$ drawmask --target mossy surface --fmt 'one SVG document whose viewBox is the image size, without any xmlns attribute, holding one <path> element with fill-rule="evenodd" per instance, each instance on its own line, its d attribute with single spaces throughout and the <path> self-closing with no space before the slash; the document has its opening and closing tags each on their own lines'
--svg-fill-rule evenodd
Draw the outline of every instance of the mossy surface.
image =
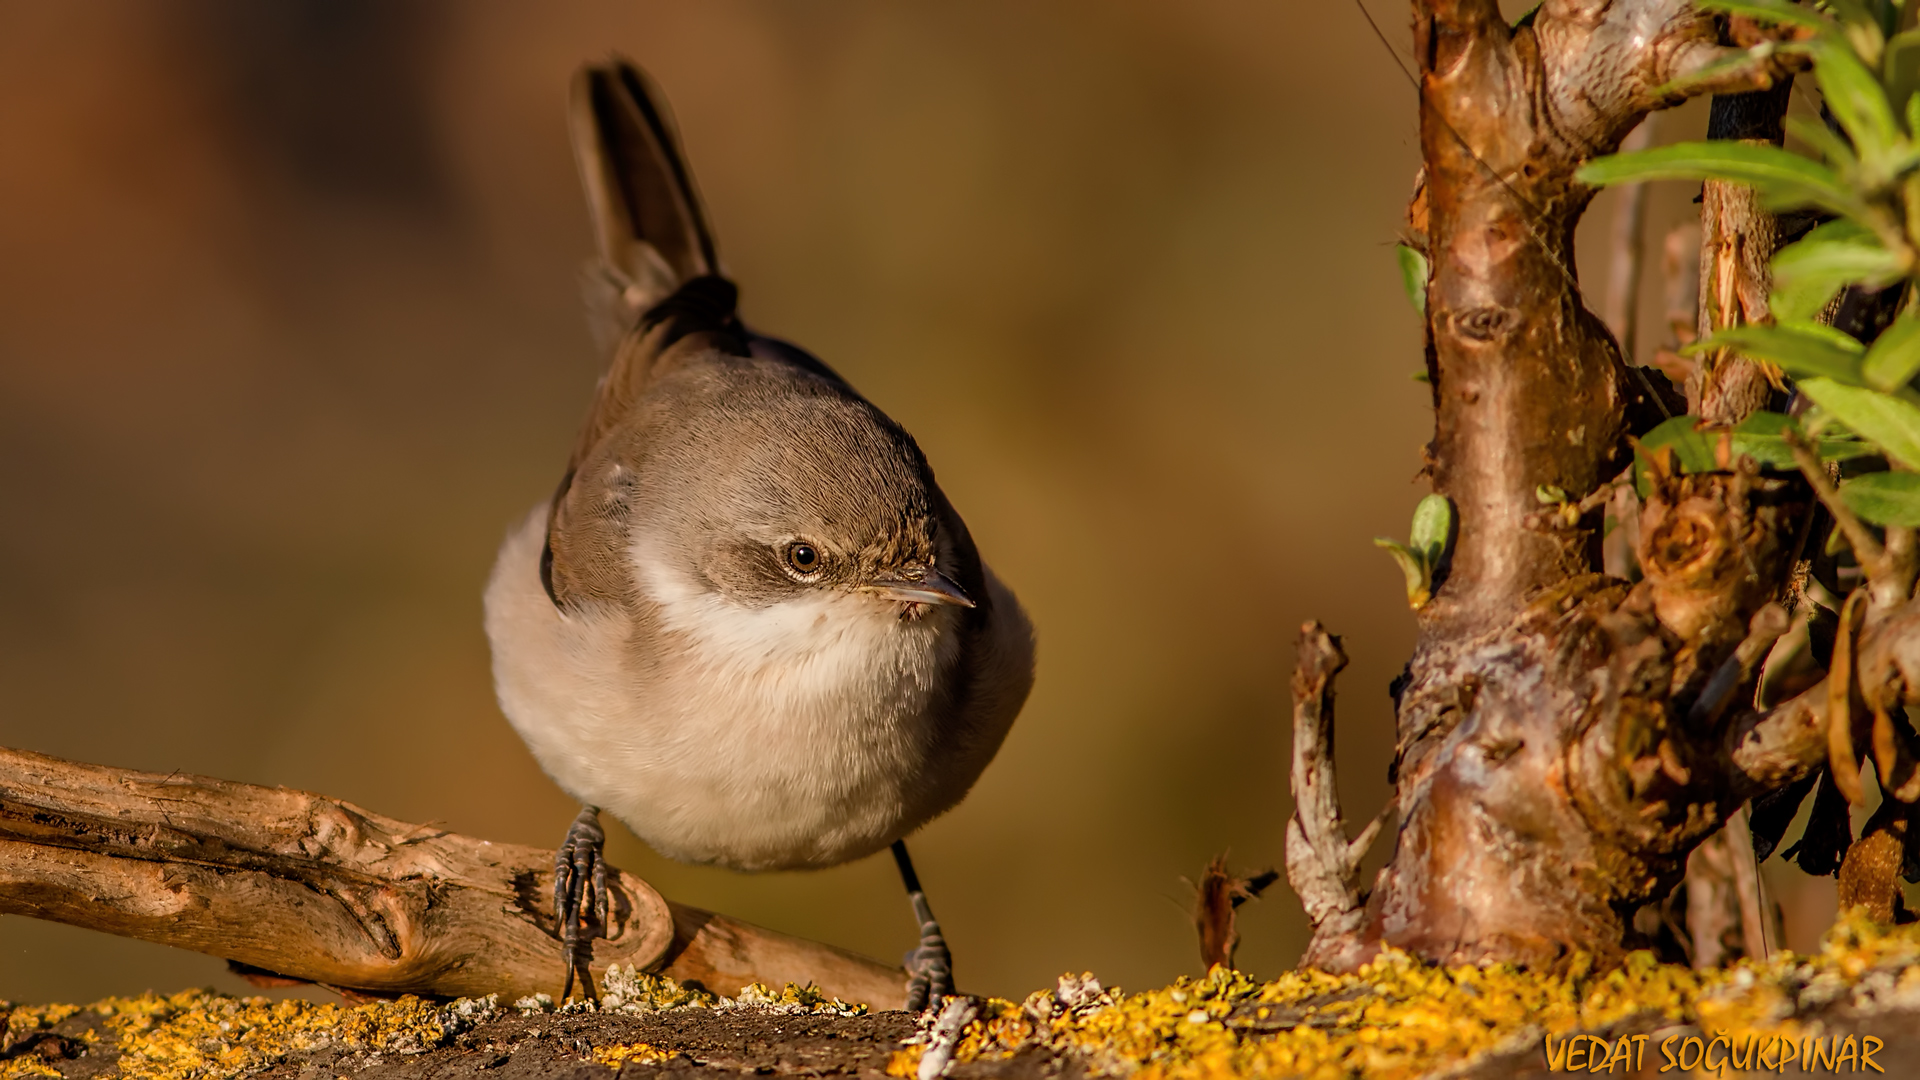
<svg viewBox="0 0 1920 1080">
<path fill-rule="evenodd" d="M 1920 927 L 1889 930 L 1851 918 L 1833 928 L 1820 952 L 1701 974 L 1637 954 L 1621 969 L 1596 973 L 1577 961 L 1566 975 L 1545 976 L 1504 968 L 1436 969 L 1391 952 L 1351 977 L 1298 971 L 1264 983 L 1224 969 L 1137 994 L 1105 989 L 1089 977 L 1070 978 L 1021 1002 L 988 998 L 961 1037 L 951 1075 L 961 1078 L 1060 1072 L 1175 1080 L 1221 1076 L 1402 1077 L 1543 1070 L 1542 1039 L 1581 1032 L 1661 1034 L 1678 1031 L 1730 1037 L 1812 1035 L 1880 1017 L 1882 1032 L 1920 1029 Z M 0 1058 L 0 1078 L 121 1076 L 137 1080 L 224 1080 L 258 1074 L 419 1076 L 592 1074 L 645 1076 L 686 1070 L 914 1075 L 929 1026 L 897 1013 L 871 1014 L 803 988 L 749 988 L 731 1000 L 630 970 L 609 973 L 602 1008 L 529 999 L 506 1007 L 490 999 L 435 1003 L 412 998 L 358 1005 L 234 998 L 200 991 L 6 1010 L 7 1054 Z M 1894 1076 L 1903 1061 L 1891 1046 L 1878 1060 Z"/>
</svg>

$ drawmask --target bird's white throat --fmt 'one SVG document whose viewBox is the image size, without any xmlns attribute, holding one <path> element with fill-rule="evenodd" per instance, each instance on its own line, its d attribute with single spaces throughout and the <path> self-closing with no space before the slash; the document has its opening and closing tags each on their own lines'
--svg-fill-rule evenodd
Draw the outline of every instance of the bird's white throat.
<svg viewBox="0 0 1920 1080">
<path fill-rule="evenodd" d="M 829 587 L 806 589 L 792 598 L 762 606 L 750 606 L 727 598 L 711 584 L 669 558 L 645 536 L 636 537 L 630 553 L 640 590 L 653 605 L 661 629 L 684 640 L 687 658 L 697 660 L 708 678 L 753 684 L 791 696 L 789 707 L 806 708 L 801 699 L 833 699 L 853 691 L 865 696 L 879 690 L 903 705 L 930 692 L 941 664 L 939 643 L 956 621 L 954 612 L 936 611 L 914 619 L 901 619 L 902 604 L 867 594 Z"/>
</svg>

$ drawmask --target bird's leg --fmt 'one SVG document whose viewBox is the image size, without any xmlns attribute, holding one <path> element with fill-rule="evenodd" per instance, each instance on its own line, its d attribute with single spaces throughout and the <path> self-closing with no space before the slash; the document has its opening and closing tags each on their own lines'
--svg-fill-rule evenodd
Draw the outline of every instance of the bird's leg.
<svg viewBox="0 0 1920 1080">
<path fill-rule="evenodd" d="M 555 856 L 554 910 L 565 953 L 566 979 L 560 1001 L 565 1001 L 572 991 L 576 971 L 588 999 L 597 999 L 589 968 L 592 938 L 604 935 L 608 913 L 607 867 L 602 855 L 605 837 L 596 807 L 587 806 L 575 818 Z"/>
<path fill-rule="evenodd" d="M 890 846 L 919 926 L 920 938 L 918 946 L 904 955 L 904 966 L 910 976 L 906 1008 L 916 1012 L 939 1006 L 942 1001 L 955 993 L 951 956 L 941 930 L 931 911 L 903 841 L 897 840 Z"/>
</svg>

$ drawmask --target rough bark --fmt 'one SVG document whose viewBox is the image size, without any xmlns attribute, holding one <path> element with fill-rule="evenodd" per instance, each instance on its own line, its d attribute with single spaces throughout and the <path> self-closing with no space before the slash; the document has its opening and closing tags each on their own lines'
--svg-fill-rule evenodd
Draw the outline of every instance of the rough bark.
<svg viewBox="0 0 1920 1080">
<path fill-rule="evenodd" d="M 1592 194 L 1572 174 L 1587 158 L 1609 152 L 1652 110 L 1680 99 L 1670 87 L 1728 56 L 1714 19 L 1681 0 L 1548 0 L 1517 29 L 1506 24 L 1492 0 L 1422 0 L 1415 4 L 1415 43 L 1422 70 L 1423 229 L 1433 270 L 1428 289 L 1429 368 L 1437 416 L 1429 456 L 1434 489 L 1454 504 L 1459 528 L 1432 601 L 1420 611 L 1417 649 L 1396 687 L 1398 844 L 1359 914 L 1319 919 L 1309 959 L 1348 967 L 1388 944 L 1438 962 L 1560 964 L 1581 950 L 1609 963 L 1632 945 L 1627 916 L 1680 879 L 1688 853 L 1747 797 L 1726 748 L 1767 650 L 1786 628 L 1784 613 L 1770 603 L 1788 555 L 1781 535 L 1804 510 L 1804 491 L 1745 469 L 1696 477 L 1657 472 L 1639 524 L 1639 585 L 1603 576 L 1597 512 L 1542 522 L 1540 499 L 1564 491 L 1577 511 L 1605 504 L 1591 497 L 1625 465 L 1637 389 L 1608 330 L 1585 308 L 1573 270 L 1573 231 Z M 1691 92 L 1745 91 L 1774 85 L 1787 62 L 1769 59 L 1692 81 Z M 1797 775 L 1820 759 L 1811 752 L 1786 771 Z"/>
<path fill-rule="evenodd" d="M 42 918 L 215 955 L 264 972 L 363 993 L 456 996 L 558 994 L 565 969 L 551 909 L 552 854 L 542 849 L 493 843 L 380 816 L 326 796 L 192 776 L 131 772 L 0 748 L 0 913 Z M 594 967 L 628 963 L 728 994 L 749 983 L 813 982 L 828 993 L 888 1009 L 904 1006 L 906 973 L 853 954 L 667 901 L 643 881 L 618 872 L 607 937 L 594 943 Z"/>
</svg>

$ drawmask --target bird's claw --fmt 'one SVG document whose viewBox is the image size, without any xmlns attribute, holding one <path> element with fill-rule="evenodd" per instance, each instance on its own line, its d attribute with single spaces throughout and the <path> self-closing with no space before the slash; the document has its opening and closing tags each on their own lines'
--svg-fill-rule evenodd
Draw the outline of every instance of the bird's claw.
<svg viewBox="0 0 1920 1080">
<path fill-rule="evenodd" d="M 603 849 L 606 834 L 599 822 L 597 808 L 587 807 L 575 818 L 555 856 L 554 909 L 566 959 L 566 980 L 560 1000 L 565 1001 L 572 992 L 576 972 L 588 999 L 597 999 L 589 968 L 593 938 L 603 936 L 608 919 L 609 895 Z"/>
<path fill-rule="evenodd" d="M 923 893 L 917 891 L 909 894 L 914 913 L 920 925 L 920 944 L 905 954 L 903 964 L 910 977 L 906 1005 L 908 1011 L 916 1012 L 939 1007 L 943 1001 L 955 994 L 951 955 L 939 925 L 933 916 Z"/>
</svg>

